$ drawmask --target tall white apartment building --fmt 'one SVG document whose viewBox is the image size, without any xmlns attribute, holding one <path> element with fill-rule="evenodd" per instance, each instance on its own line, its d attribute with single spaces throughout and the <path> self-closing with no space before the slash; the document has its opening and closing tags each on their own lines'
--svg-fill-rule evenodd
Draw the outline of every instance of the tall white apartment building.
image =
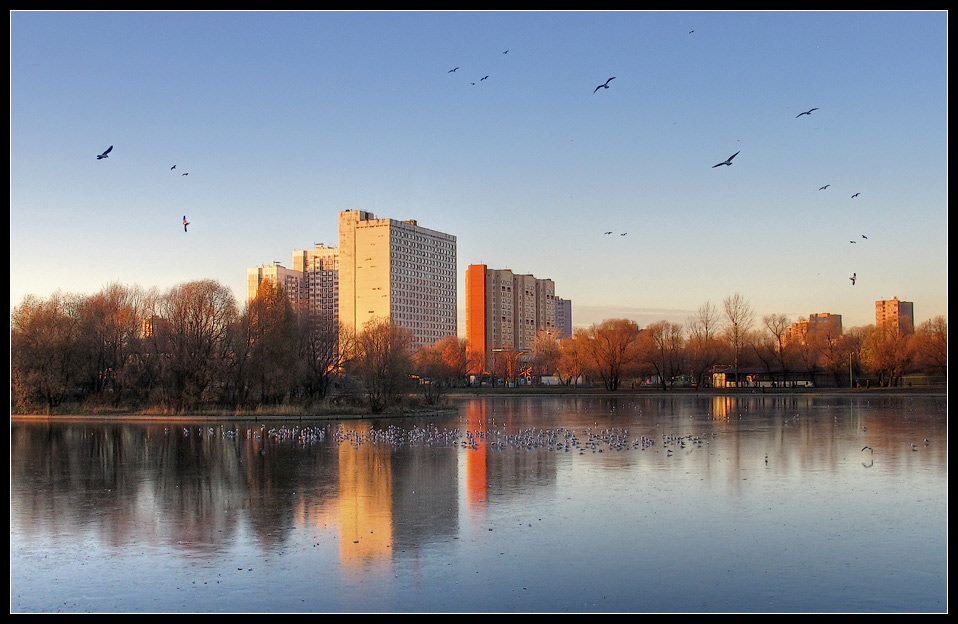
<svg viewBox="0 0 958 624">
<path fill-rule="evenodd" d="M 393 324 L 409 330 L 415 347 L 433 344 L 444 337 L 457 334 L 457 244 L 455 236 L 422 227 L 414 220 L 378 219 L 371 212 L 353 210 L 339 213 L 338 313 L 340 322 L 346 327 L 360 331 L 367 322 L 374 319 L 390 319 Z"/>
</svg>

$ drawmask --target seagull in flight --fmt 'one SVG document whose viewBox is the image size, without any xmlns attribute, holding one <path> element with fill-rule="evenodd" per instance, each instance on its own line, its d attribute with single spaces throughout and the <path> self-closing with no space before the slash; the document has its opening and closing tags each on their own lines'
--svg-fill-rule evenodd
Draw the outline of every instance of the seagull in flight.
<svg viewBox="0 0 958 624">
<path fill-rule="evenodd" d="M 190 174 L 187 172 L 180 174 L 183 176 L 187 176 Z"/>
<path fill-rule="evenodd" d="M 112 144 L 110 147 L 96 157 L 98 160 L 108 158 L 108 154 L 112 151 L 113 147 Z"/>
<path fill-rule="evenodd" d="M 508 54 L 509 50 L 508 49 L 504 51 L 503 54 Z"/>
<path fill-rule="evenodd" d="M 868 237 L 867 236 L 863 234 L 862 237 L 862 238 L 867 240 Z"/>
<path fill-rule="evenodd" d="M 827 184 L 819 188 L 820 191 L 823 190 L 827 189 L 830 185 L 831 184 Z"/>
<path fill-rule="evenodd" d="M 853 286 L 854 286 L 857 278 L 857 273 L 853 273 L 853 275 L 849 278 L 851 281 Z"/>
<path fill-rule="evenodd" d="M 733 163 L 731 162 L 735 157 L 741 151 L 737 152 L 731 156 L 725 161 L 717 164 L 711 168 L 715 168 L 724 165 L 729 166 Z"/>
<path fill-rule="evenodd" d="M 857 192 L 855 194 L 850 197 L 853 198 L 854 198 L 859 196 L 860 194 L 861 193 Z"/>
<path fill-rule="evenodd" d="M 796 116 L 796 118 L 797 118 L 803 115 L 809 115 L 814 111 L 819 109 L 817 108 L 811 108 L 810 110 L 803 112 Z"/>
<path fill-rule="evenodd" d="M 612 231 L 608 231 L 604 232 L 605 235 L 609 235 L 613 233 Z"/>
<path fill-rule="evenodd" d="M 489 76 L 487 75 L 485 76 L 484 77 L 479 80 L 482 81 L 483 81 L 489 78 Z"/>
<path fill-rule="evenodd" d="M 183 217 L 183 222 L 184 232 L 187 232 L 187 227 L 189 224 L 189 222 L 187 220 L 185 214 Z"/>
<path fill-rule="evenodd" d="M 451 73 L 456 72 L 459 68 L 460 67 L 455 67 L 447 72 L 447 73 Z"/>
<path fill-rule="evenodd" d="M 873 448 L 869 446 L 865 446 L 860 450 L 862 451 L 869 450 L 873 452 Z"/>
<path fill-rule="evenodd" d="M 171 168 L 170 170 L 172 170 L 176 168 L 176 167 L 175 163 Z"/>
<path fill-rule="evenodd" d="M 615 77 L 611 77 L 603 84 L 598 85 L 595 89 L 594 93 L 598 91 L 601 88 L 609 89 L 609 82 L 614 79 L 615 79 Z"/>
</svg>

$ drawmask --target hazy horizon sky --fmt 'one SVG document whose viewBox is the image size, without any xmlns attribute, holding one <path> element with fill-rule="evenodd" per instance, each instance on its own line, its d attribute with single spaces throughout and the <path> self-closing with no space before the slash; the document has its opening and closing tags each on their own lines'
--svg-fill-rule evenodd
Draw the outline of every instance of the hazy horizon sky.
<svg viewBox="0 0 958 624">
<path fill-rule="evenodd" d="M 554 280 L 558 297 L 572 300 L 575 326 L 626 316 L 644 326 L 659 319 L 682 323 L 702 305 L 738 293 L 762 316 L 783 313 L 793 321 L 821 311 L 842 315 L 844 328 L 874 323 L 875 301 L 897 297 L 915 304 L 916 324 L 947 312 L 947 11 L 657 12 L 158 12 L 12 11 L 10 17 L 11 309 L 29 294 L 47 297 L 57 290 L 92 295 L 111 282 L 165 290 L 190 280 L 215 278 L 245 304 L 246 269 L 278 261 L 290 268 L 292 250 L 338 244 L 338 212 L 358 208 L 457 236 L 461 334 L 466 266 L 479 263 Z M 731 166 L 712 167 L 739 151 Z M 113 144 L 109 159 L 95 158 Z"/>
</svg>

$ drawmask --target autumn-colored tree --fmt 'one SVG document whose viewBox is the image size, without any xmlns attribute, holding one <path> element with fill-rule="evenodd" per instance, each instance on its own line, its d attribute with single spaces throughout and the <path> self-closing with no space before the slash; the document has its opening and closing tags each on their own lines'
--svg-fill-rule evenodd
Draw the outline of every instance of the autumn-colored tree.
<svg viewBox="0 0 958 624">
<path fill-rule="evenodd" d="M 639 334 L 639 342 L 644 361 L 649 364 L 659 378 L 662 390 L 667 390 L 674 385 L 674 378 L 681 374 L 684 368 L 684 351 L 685 341 L 681 325 L 663 320 L 649 325 Z"/>
<path fill-rule="evenodd" d="M 930 374 L 946 375 L 947 371 L 948 348 L 947 339 L 947 320 L 942 316 L 937 316 L 920 324 L 911 338 L 909 347 L 915 364 L 921 371 Z"/>
<path fill-rule="evenodd" d="M 11 321 L 11 388 L 13 403 L 25 411 L 38 404 L 43 406 L 50 415 L 78 385 L 82 378 L 83 364 L 79 341 L 81 300 L 78 296 L 56 292 L 47 301 L 31 295 L 13 310 Z"/>
<path fill-rule="evenodd" d="M 414 370 L 420 378 L 420 390 L 428 403 L 433 404 L 437 403 L 445 390 L 455 385 L 464 379 L 468 367 L 469 359 L 466 340 L 450 334 L 433 345 L 426 345 L 417 350 L 413 357 Z"/>
<path fill-rule="evenodd" d="M 877 327 L 869 333 L 862 344 L 861 353 L 861 360 L 866 369 L 877 375 L 879 385 L 890 387 L 896 383 L 903 373 L 908 362 L 908 338 L 895 328 L 885 325 Z"/>
<path fill-rule="evenodd" d="M 614 391 L 618 389 L 624 376 L 636 370 L 641 357 L 638 345 L 639 327 L 635 322 L 627 319 L 608 319 L 590 327 L 586 334 L 588 338 L 586 345 L 588 357 L 585 363 L 586 370 L 601 380 L 607 390 Z"/>
<path fill-rule="evenodd" d="M 558 370 L 561 357 L 561 351 L 556 333 L 549 330 L 540 330 L 535 336 L 531 364 L 535 374 L 540 377 L 544 375 L 552 375 Z"/>
<path fill-rule="evenodd" d="M 588 351 L 589 336 L 587 331 L 583 329 L 576 329 L 571 337 L 560 340 L 559 345 L 560 355 L 556 371 L 561 383 L 565 385 L 572 383 L 577 384 L 585 373 L 585 363 Z"/>
</svg>

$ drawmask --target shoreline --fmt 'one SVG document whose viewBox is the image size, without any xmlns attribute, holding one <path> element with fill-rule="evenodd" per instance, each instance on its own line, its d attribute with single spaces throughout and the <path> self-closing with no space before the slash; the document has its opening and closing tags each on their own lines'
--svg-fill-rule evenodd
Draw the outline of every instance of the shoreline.
<svg viewBox="0 0 958 624">
<path fill-rule="evenodd" d="M 606 396 L 703 397 L 815 396 L 832 395 L 895 396 L 937 396 L 947 398 L 947 386 L 939 386 L 880 388 L 742 388 L 718 389 L 712 388 L 700 390 L 685 388 L 669 390 L 642 388 L 631 388 L 608 391 L 603 388 L 535 386 L 512 388 L 463 388 L 443 393 L 445 401 L 490 397 Z M 378 413 L 329 413 L 259 412 L 215 411 L 190 414 L 175 414 L 142 412 L 131 413 L 118 410 L 114 413 L 10 414 L 11 421 L 80 420 L 166 421 L 313 421 L 357 420 L 366 419 L 388 419 L 448 415 L 457 412 L 456 406 L 445 405 L 421 410 L 409 410 Z"/>
</svg>

